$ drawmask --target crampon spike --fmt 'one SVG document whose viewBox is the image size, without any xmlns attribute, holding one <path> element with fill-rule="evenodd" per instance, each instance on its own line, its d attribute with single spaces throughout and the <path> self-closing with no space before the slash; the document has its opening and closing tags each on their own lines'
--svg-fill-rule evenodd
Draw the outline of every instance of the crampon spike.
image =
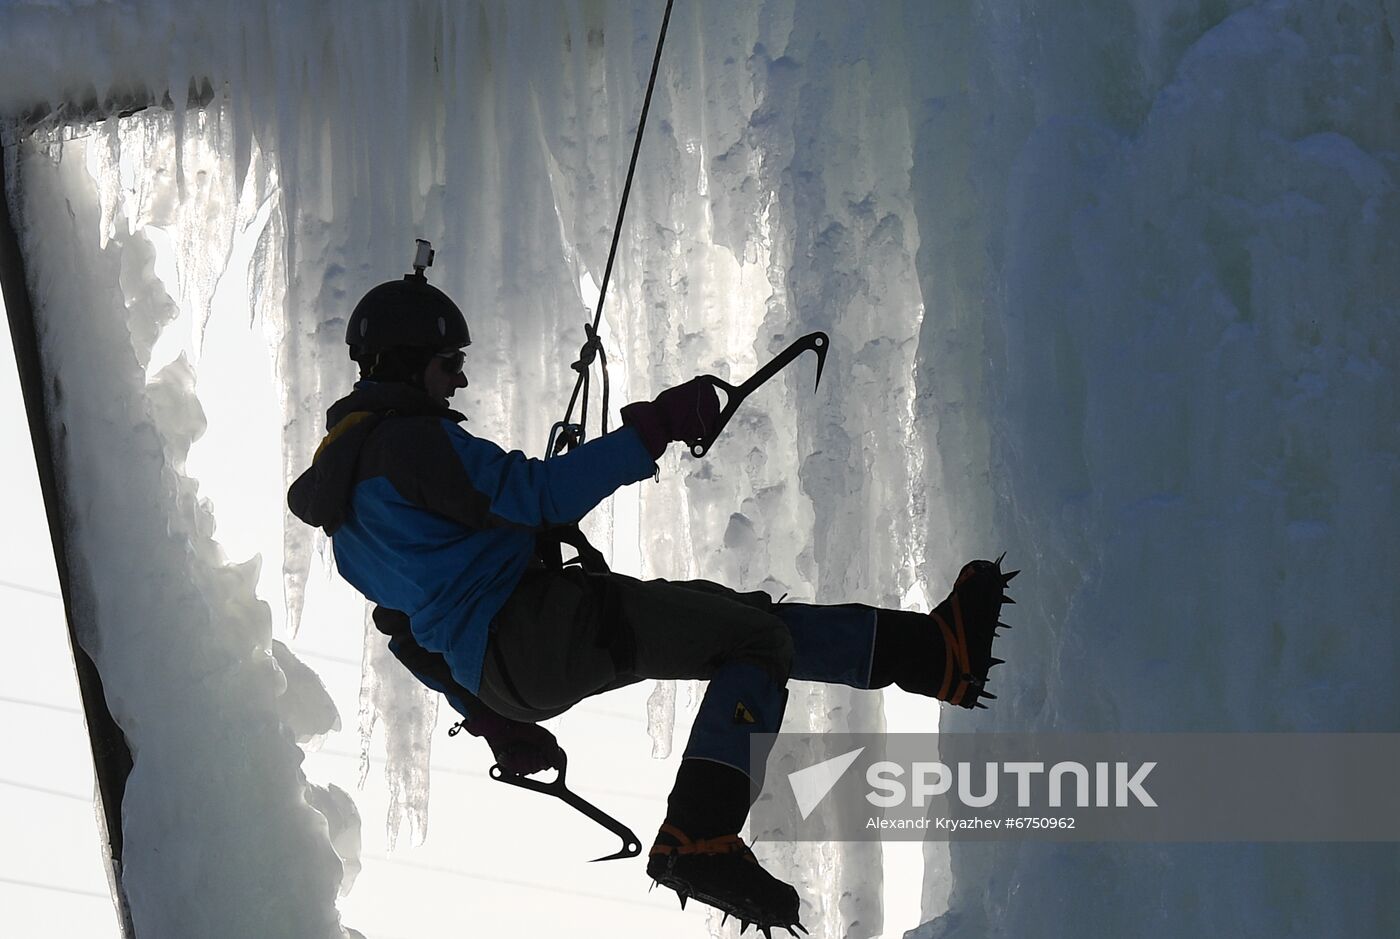
<svg viewBox="0 0 1400 939">
<path fill-rule="evenodd" d="M 989 658 L 989 669 L 996 666 L 1000 664 L 1004 664 L 1005 660 L 994 657 Z"/>
<path fill-rule="evenodd" d="M 725 925 L 730 915 L 729 912 L 725 911 L 721 922 L 721 926 Z"/>
<path fill-rule="evenodd" d="M 799 930 L 802 934 L 807 935 L 809 931 L 800 923 L 792 924 L 798 932 Z M 792 928 L 789 929 L 792 931 Z M 795 935 L 796 933 L 792 933 Z"/>
<path fill-rule="evenodd" d="M 1009 630 L 1013 628 L 1010 624 L 1007 624 L 1003 622 L 997 622 L 997 628 L 1001 628 Z"/>
<path fill-rule="evenodd" d="M 1000 566 L 1006 555 L 1004 550 L 1001 555 L 997 558 L 996 562 L 994 562 L 999 570 Z"/>
<path fill-rule="evenodd" d="M 684 910 L 687 902 L 687 896 L 681 892 L 677 894 L 681 909 Z"/>
<path fill-rule="evenodd" d="M 760 928 L 766 939 L 772 939 L 771 932 L 771 926 L 764 926 Z"/>
<path fill-rule="evenodd" d="M 1004 594 L 1003 594 L 1001 598 L 1001 602 L 1005 604 L 1014 604 L 1017 602 L 1015 600 Z"/>
<path fill-rule="evenodd" d="M 974 708 L 985 709 L 989 709 L 979 701 L 974 703 Z"/>
<path fill-rule="evenodd" d="M 1002 576 L 1003 584 L 1006 585 L 1022 571 L 1019 569 L 1007 573 L 1003 573 Z"/>
<path fill-rule="evenodd" d="M 995 700 L 997 699 L 997 696 L 984 690 L 980 692 L 980 697 Z"/>
</svg>

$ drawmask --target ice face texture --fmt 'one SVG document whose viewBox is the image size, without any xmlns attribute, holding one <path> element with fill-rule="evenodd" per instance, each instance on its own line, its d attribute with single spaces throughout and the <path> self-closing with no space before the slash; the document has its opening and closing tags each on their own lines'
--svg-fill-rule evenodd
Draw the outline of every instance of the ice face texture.
<svg viewBox="0 0 1400 939">
<path fill-rule="evenodd" d="M 1398 715 L 1394 639 L 1397 465 L 1397 124 L 1393 10 L 1343 1 L 1110 3 L 682 3 L 678 6 L 607 307 L 615 406 L 705 371 L 739 380 L 796 334 L 824 328 L 834 341 L 819 394 L 800 369 L 751 398 L 708 460 L 669 459 L 638 505 L 645 574 L 712 579 L 817 601 L 936 602 L 962 561 L 1006 551 L 1023 573 L 995 710 L 947 717 L 948 730 L 1393 730 Z M 63 425 L 86 599 L 113 708 L 139 750 L 128 825 L 133 910 L 189 935 L 242 935 L 236 884 L 266 892 L 264 933 L 331 933 L 337 861 L 304 801 L 250 572 L 220 566 L 210 514 L 179 467 L 199 425 L 189 362 L 151 382 L 145 366 L 176 305 L 206 310 L 240 232 L 254 226 L 246 299 L 275 351 L 284 476 L 303 467 L 320 436 L 322 409 L 348 385 L 342 318 L 364 288 L 403 271 L 414 236 L 438 246 L 435 282 L 460 302 L 472 326 L 471 388 L 457 399 L 475 431 L 538 453 L 573 381 L 572 361 L 603 265 L 660 12 L 658 3 L 342 4 L 331 17 L 303 6 L 11 3 L 0 14 L 0 102 L 8 112 L 135 84 L 170 90 L 175 107 L 19 156 L 27 258 L 47 356 L 62 388 L 50 426 Z M 1397 858 L 1389 846 L 962 846 L 931 848 L 925 890 L 925 935 L 1138 935 L 1394 934 L 1396 912 L 1381 900 Z M 807 918 L 873 936 L 881 924 L 879 850 L 850 845 L 794 848 L 771 863 L 796 879 L 815 908 Z M 260 754 L 241 777 L 259 807 L 191 822 L 172 790 L 233 799 L 190 767 L 226 753 L 168 714 L 174 688 L 200 718 Z M 789 728 L 875 729 L 879 699 L 837 689 L 795 688 Z M 293 631 L 318 543 L 290 523 L 279 554 Z M 166 291 L 150 271 L 149 226 L 179 244 L 179 290 Z M 248 886 L 254 820 L 283 839 L 257 866 L 306 876 Z M 400 808 L 418 825 L 421 747 L 404 746 Z M 667 751 L 678 696 L 664 687 L 654 698 L 656 748 Z M 203 118 L 183 108 L 192 77 L 218 92 Z M 605 513 L 591 531 L 617 552 L 624 527 Z M 429 708 L 388 708 L 412 716 L 403 742 L 421 739 Z M 156 864 L 170 842 L 203 863 Z"/>
</svg>

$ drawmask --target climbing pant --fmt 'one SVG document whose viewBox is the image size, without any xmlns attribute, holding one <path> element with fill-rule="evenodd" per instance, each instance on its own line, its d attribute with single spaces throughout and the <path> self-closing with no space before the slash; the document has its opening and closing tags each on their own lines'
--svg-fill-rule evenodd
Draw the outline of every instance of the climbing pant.
<svg viewBox="0 0 1400 939">
<path fill-rule="evenodd" d="M 492 709 L 515 720 L 540 721 L 564 712 L 582 699 L 645 679 L 704 679 L 711 683 L 699 710 L 684 756 L 712 760 L 739 768 L 760 784 L 763 766 L 749 764 L 750 735 L 778 732 L 786 699 L 785 684 L 788 677 L 869 687 L 877 610 L 857 603 L 831 606 L 775 602 L 764 592 L 740 592 L 709 581 L 643 581 L 621 574 L 589 574 L 577 569 L 554 570 L 530 569 L 494 620 L 480 683 L 480 698 Z"/>
<path fill-rule="evenodd" d="M 572 568 L 561 571 L 529 569 L 494 621 L 482 672 L 480 698 L 496 712 L 516 720 L 539 721 L 561 713 L 582 699 L 644 679 L 712 679 L 719 667 L 736 662 L 755 666 L 781 685 L 789 674 L 793 655 L 790 635 L 783 621 L 773 613 L 773 600 L 761 592 L 741 593 L 708 581 L 643 581 L 621 574 L 592 575 Z"/>
</svg>

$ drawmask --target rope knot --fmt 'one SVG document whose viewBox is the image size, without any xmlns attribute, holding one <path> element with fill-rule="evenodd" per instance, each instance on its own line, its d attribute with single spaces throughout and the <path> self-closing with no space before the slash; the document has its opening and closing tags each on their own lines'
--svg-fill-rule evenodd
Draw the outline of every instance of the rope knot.
<svg viewBox="0 0 1400 939">
<path fill-rule="evenodd" d="M 592 324 L 584 323 L 584 328 L 588 338 L 581 348 L 578 360 L 572 364 L 572 368 L 582 374 L 590 367 L 597 356 L 601 355 L 605 367 L 606 365 L 606 354 L 602 346 L 601 340 Z"/>
</svg>

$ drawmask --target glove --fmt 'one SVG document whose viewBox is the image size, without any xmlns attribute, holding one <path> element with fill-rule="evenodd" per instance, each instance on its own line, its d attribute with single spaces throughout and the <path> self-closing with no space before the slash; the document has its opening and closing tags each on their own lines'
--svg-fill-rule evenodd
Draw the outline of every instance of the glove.
<svg viewBox="0 0 1400 939">
<path fill-rule="evenodd" d="M 511 720 L 479 707 L 472 720 L 464 722 L 465 729 L 474 736 L 485 738 L 497 762 L 505 772 L 518 775 L 527 775 L 558 767 L 561 751 L 553 734 L 548 730 L 535 724 Z"/>
<path fill-rule="evenodd" d="M 720 413 L 719 401 L 713 385 L 697 378 L 678 386 L 663 391 L 654 401 L 629 404 L 621 410 L 621 421 L 638 432 L 653 459 L 659 459 L 671 441 L 688 442 L 698 440 L 717 425 Z"/>
</svg>

